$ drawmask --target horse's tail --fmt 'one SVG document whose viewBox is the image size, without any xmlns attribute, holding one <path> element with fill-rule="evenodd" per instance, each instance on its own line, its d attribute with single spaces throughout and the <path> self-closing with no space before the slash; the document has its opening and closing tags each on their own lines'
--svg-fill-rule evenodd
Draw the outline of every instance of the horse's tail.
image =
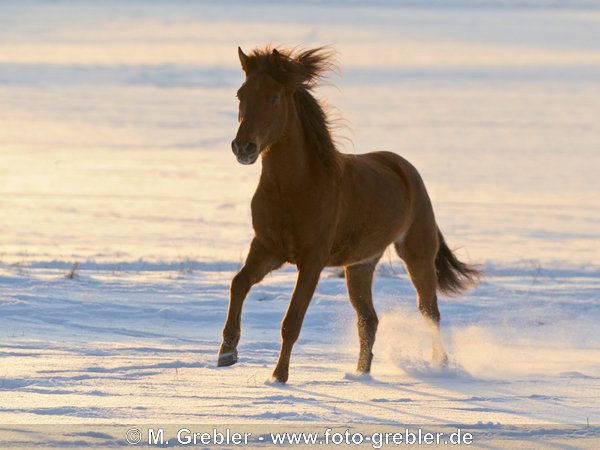
<svg viewBox="0 0 600 450">
<path fill-rule="evenodd" d="M 435 264 L 437 275 L 437 287 L 443 293 L 449 295 L 457 294 L 470 288 L 475 286 L 479 281 L 481 276 L 481 271 L 476 267 L 462 262 L 458 260 L 450 248 L 448 247 L 442 234 L 438 228 L 439 249 L 435 259 Z"/>
</svg>

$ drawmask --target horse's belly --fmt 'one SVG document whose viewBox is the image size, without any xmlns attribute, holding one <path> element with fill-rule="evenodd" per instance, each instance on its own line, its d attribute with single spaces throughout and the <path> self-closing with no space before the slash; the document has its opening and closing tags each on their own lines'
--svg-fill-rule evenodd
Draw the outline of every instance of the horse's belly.
<svg viewBox="0 0 600 450">
<path fill-rule="evenodd" d="M 343 266 L 374 258 L 382 254 L 391 243 L 401 240 L 402 236 L 405 232 L 406 225 L 405 221 L 398 219 L 385 222 L 378 222 L 374 221 L 370 226 L 362 226 L 338 237 L 334 244 L 328 264 L 332 266 Z"/>
</svg>

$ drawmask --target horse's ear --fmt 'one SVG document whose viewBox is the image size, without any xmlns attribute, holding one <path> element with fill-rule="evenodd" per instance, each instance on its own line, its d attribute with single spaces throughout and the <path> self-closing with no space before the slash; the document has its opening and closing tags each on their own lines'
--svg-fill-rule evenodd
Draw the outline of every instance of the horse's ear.
<svg viewBox="0 0 600 450">
<path fill-rule="evenodd" d="M 274 65 L 272 66 L 279 67 L 280 65 L 281 59 L 281 55 L 278 51 L 277 49 L 273 49 L 271 54 L 269 58 L 269 64 Z"/>
<path fill-rule="evenodd" d="M 248 69 L 249 69 L 248 65 L 249 57 L 242 51 L 241 47 L 238 47 L 238 54 L 243 71 L 247 74 L 248 74 Z"/>
</svg>

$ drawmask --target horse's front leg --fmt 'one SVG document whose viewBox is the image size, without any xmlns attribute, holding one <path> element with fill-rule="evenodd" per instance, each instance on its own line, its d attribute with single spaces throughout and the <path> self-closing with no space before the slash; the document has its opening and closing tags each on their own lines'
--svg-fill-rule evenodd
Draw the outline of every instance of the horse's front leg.
<svg viewBox="0 0 600 450">
<path fill-rule="evenodd" d="M 241 326 L 241 316 L 243 303 L 251 287 L 262 280 L 270 271 L 274 270 L 282 265 L 284 261 L 270 252 L 255 238 L 251 243 L 250 250 L 243 268 L 235 276 L 232 281 L 230 292 L 230 300 L 228 313 L 223 332 L 223 340 L 219 351 L 218 362 L 218 366 L 229 366 L 234 364 L 238 361 L 237 352 L 237 346 L 240 338 Z"/>
<path fill-rule="evenodd" d="M 299 273 L 295 288 L 289 305 L 283 321 L 281 330 L 282 342 L 280 353 L 277 365 L 273 373 L 273 377 L 277 382 L 285 383 L 288 379 L 290 358 L 293 346 L 298 338 L 306 311 L 311 300 L 319 280 L 320 274 L 325 264 L 313 263 L 299 266 Z"/>
</svg>

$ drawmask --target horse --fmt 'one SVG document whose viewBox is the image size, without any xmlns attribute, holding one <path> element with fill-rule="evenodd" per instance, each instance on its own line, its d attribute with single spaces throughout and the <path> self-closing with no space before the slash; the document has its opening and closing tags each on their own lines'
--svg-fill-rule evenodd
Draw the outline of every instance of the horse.
<svg viewBox="0 0 600 450">
<path fill-rule="evenodd" d="M 435 219 L 431 202 L 422 179 L 415 167 L 396 153 L 381 151 L 359 154 L 344 154 L 337 150 L 332 134 L 332 122 L 321 103 L 314 97 L 313 91 L 329 70 L 335 69 L 334 51 L 326 47 L 298 50 L 265 47 L 246 55 L 238 46 L 238 53 L 245 80 L 236 95 L 239 101 L 238 131 L 230 146 L 239 163 L 250 166 L 261 156 L 262 172 L 251 205 L 254 236 L 244 265 L 232 279 L 229 306 L 218 357 L 218 366 L 229 366 L 237 363 L 243 302 L 251 288 L 269 273 L 287 263 L 295 264 L 299 274 L 281 326 L 281 348 L 273 376 L 275 382 L 286 383 L 289 375 L 290 356 L 323 269 L 332 266 L 343 267 L 350 301 L 356 312 L 360 345 L 357 372 L 364 375 L 370 372 L 378 320 L 372 299 L 372 284 L 376 265 L 387 247 L 392 244 L 405 265 L 417 293 L 418 308 L 433 331 L 433 362 L 445 366 L 448 360 L 441 338 L 437 291 L 447 294 L 457 294 L 478 283 L 479 269 L 459 261 L 447 245 Z"/>
</svg>

